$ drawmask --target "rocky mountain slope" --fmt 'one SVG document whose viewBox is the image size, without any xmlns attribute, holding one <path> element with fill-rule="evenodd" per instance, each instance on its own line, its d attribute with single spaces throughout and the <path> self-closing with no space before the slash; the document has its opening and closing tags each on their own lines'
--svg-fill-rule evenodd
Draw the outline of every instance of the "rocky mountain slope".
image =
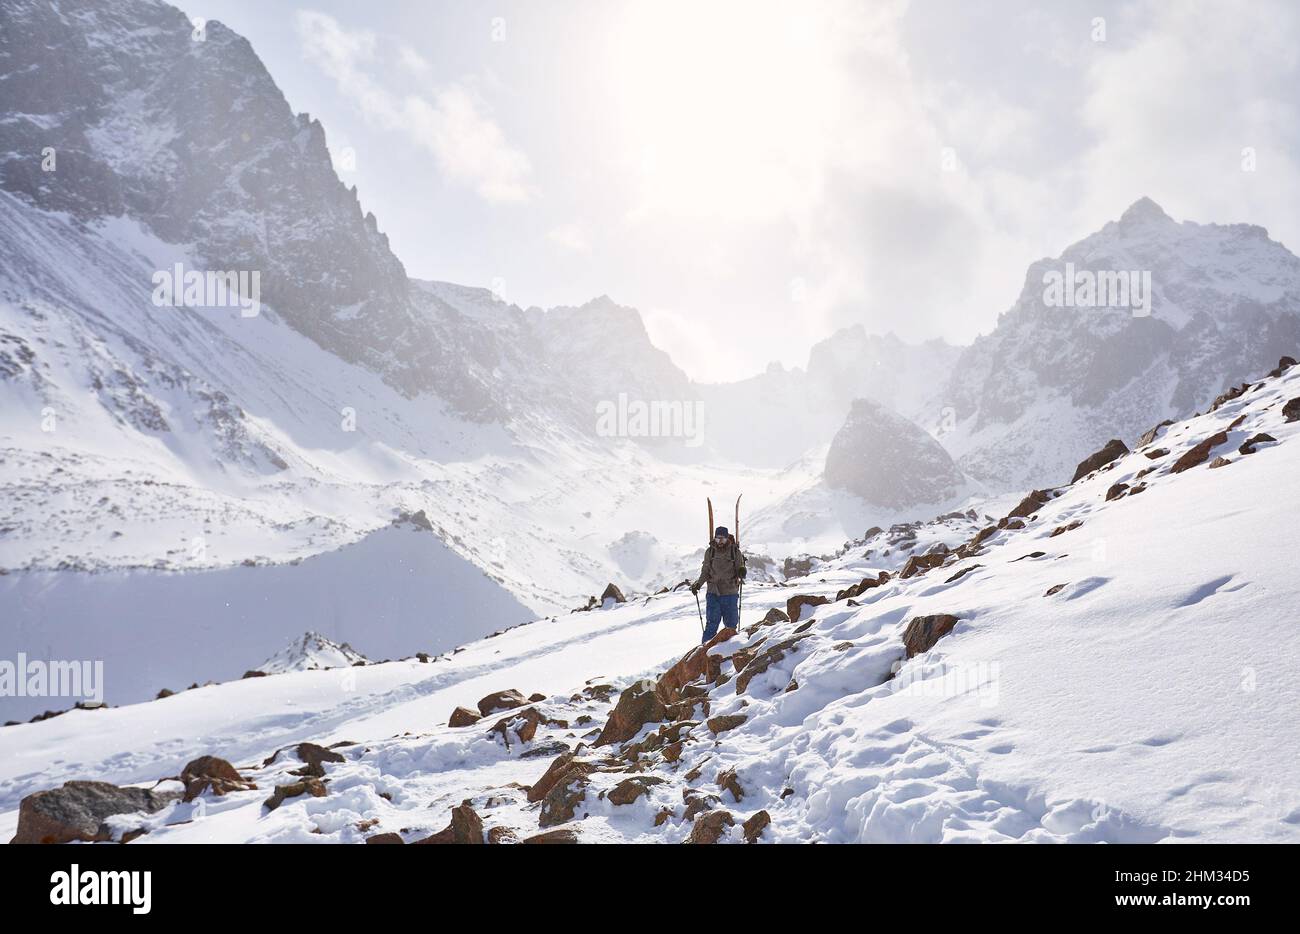
<svg viewBox="0 0 1300 934">
<path fill-rule="evenodd" d="M 1081 456 L 1112 437 L 1132 437 L 1155 422 L 1200 411 L 1244 373 L 1261 371 L 1300 343 L 1300 260 L 1256 225 L 1176 223 L 1149 199 L 1141 199 L 1116 220 L 1065 250 L 1060 257 L 1038 261 L 1028 269 L 1022 294 L 993 331 L 963 351 L 937 401 L 954 413 L 956 424 L 940 438 L 965 472 L 995 489 L 1010 490 L 1063 482 Z M 1151 292 L 1149 315 L 1135 314 L 1133 307 L 1068 307 L 1049 304 L 1045 274 L 1121 272 L 1149 273 Z"/>
<path fill-rule="evenodd" d="M 740 627 L 701 649 L 690 595 L 673 593 L 511 630 L 441 659 L 292 673 L 201 688 L 133 707 L 79 712 L 0 730 L 0 831 L 24 839 L 132 839 L 134 845 L 162 842 L 508 843 L 513 842 L 1094 842 L 1295 841 L 1300 830 L 1300 774 L 1291 719 L 1300 635 L 1274 622 L 1300 605 L 1290 554 L 1300 433 L 1300 367 L 1285 363 L 1195 418 L 1166 424 L 1085 460 L 1074 483 L 1035 492 L 956 548 L 928 551 L 891 575 L 855 549 L 796 584 L 749 587 Z"/>
</svg>

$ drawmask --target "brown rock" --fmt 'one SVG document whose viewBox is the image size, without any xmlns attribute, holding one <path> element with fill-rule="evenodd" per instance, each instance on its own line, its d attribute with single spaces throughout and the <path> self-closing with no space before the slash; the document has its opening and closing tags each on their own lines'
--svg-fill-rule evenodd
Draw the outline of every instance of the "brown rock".
<svg viewBox="0 0 1300 934">
<path fill-rule="evenodd" d="M 509 748 L 510 744 L 510 731 L 513 730 L 521 742 L 526 743 L 532 741 L 539 725 L 549 722 L 545 715 L 534 707 L 529 707 L 522 710 L 517 710 L 501 719 L 489 730 L 489 734 L 499 733 Z"/>
<path fill-rule="evenodd" d="M 1045 597 L 1049 597 L 1061 591 L 1061 590 L 1068 585 L 1065 583 L 1054 585 L 1048 589 L 1044 595 Z"/>
<path fill-rule="evenodd" d="M 679 760 L 683 750 L 684 745 L 682 741 L 678 741 L 669 744 L 664 747 L 662 751 L 663 759 L 668 762 L 675 762 Z"/>
<path fill-rule="evenodd" d="M 946 550 L 941 552 L 933 552 L 923 555 L 914 555 L 910 557 L 899 574 L 900 579 L 907 579 L 932 569 L 943 565 L 949 554 Z"/>
<path fill-rule="evenodd" d="M 752 844 L 757 842 L 766 828 L 771 822 L 770 816 L 766 810 L 760 810 L 743 823 L 742 827 L 746 843 Z"/>
<path fill-rule="evenodd" d="M 1111 485 L 1107 492 L 1104 499 L 1108 502 L 1122 497 L 1129 488 L 1129 484 L 1122 482 Z"/>
<path fill-rule="evenodd" d="M 539 703 L 544 701 L 547 699 L 546 695 L 539 693 L 535 693 L 529 696 L 528 701 L 531 703 Z"/>
<path fill-rule="evenodd" d="M 1287 422 L 1292 422 L 1300 420 L 1300 396 L 1290 400 L 1283 406 L 1282 413 Z"/>
<path fill-rule="evenodd" d="M 1217 456 L 1209 465 L 1209 469 L 1214 469 L 1226 466 L 1232 463 L 1228 458 L 1221 456 Z"/>
<path fill-rule="evenodd" d="M 735 821 L 730 812 L 723 810 L 712 810 L 698 816 L 693 825 L 689 840 L 689 844 L 716 844 L 726 830 L 734 825 Z"/>
<path fill-rule="evenodd" d="M 608 799 L 615 805 L 625 805 L 633 803 L 640 795 L 647 793 L 650 787 L 663 783 L 664 779 L 651 776 L 633 776 L 619 782 L 607 795 Z"/>
<path fill-rule="evenodd" d="M 1081 461 L 1077 467 L 1071 482 L 1076 482 L 1089 474 L 1127 454 L 1129 450 L 1121 439 L 1111 439 L 1103 448 Z"/>
<path fill-rule="evenodd" d="M 800 594 L 792 597 L 787 600 L 786 614 L 790 622 L 799 622 L 804 608 L 809 606 L 814 607 L 830 603 L 829 599 L 825 596 Z"/>
<path fill-rule="evenodd" d="M 498 825 L 491 828 L 487 831 L 487 840 L 488 844 L 498 845 L 515 844 L 520 842 L 518 837 L 514 831 L 507 827 Z"/>
<path fill-rule="evenodd" d="M 1029 518 L 1051 499 L 1051 493 L 1046 490 L 1033 490 L 1011 511 L 1007 514 L 1006 519 L 1019 518 Z"/>
<path fill-rule="evenodd" d="M 729 628 L 722 628 L 708 644 L 695 647 L 670 667 L 658 680 L 655 687 L 655 694 L 665 704 L 672 703 L 682 697 L 684 685 L 702 678 L 712 680 L 720 669 L 720 661 L 709 654 L 709 650 L 719 644 L 728 641 L 736 635 L 736 630 Z"/>
<path fill-rule="evenodd" d="M 1257 433 L 1248 438 L 1238 449 L 1239 454 L 1243 455 L 1247 455 L 1255 453 L 1257 445 L 1265 443 L 1274 443 L 1278 439 L 1267 433 Z"/>
<path fill-rule="evenodd" d="M 311 743 L 300 743 L 295 750 L 297 757 L 306 764 L 302 769 L 294 770 L 290 774 L 320 778 L 325 776 L 324 763 L 338 763 L 346 761 L 344 756 L 330 749 Z"/>
<path fill-rule="evenodd" d="M 788 622 L 789 618 L 787 614 L 777 607 L 772 607 L 767 613 L 759 622 L 759 626 L 769 625 L 781 622 Z"/>
<path fill-rule="evenodd" d="M 569 828 L 562 828 L 528 837 L 521 841 L 525 844 L 579 844 L 580 840 L 576 830 Z"/>
<path fill-rule="evenodd" d="M 492 713 L 502 710 L 511 709 L 525 706 L 529 701 L 517 690 L 511 689 L 493 693 L 483 698 L 478 702 L 477 706 L 481 716 L 485 717 Z"/>
<path fill-rule="evenodd" d="M 916 617 L 911 620 L 905 630 L 903 638 L 907 659 L 932 648 L 941 637 L 949 633 L 959 621 L 957 617 L 949 614 L 937 614 L 935 615 Z"/>
<path fill-rule="evenodd" d="M 709 719 L 706 723 L 707 727 L 715 736 L 735 728 L 744 723 L 747 719 L 747 715 L 736 714 L 732 715 L 720 716 Z"/>
<path fill-rule="evenodd" d="M 255 784 L 242 778 L 236 769 L 226 760 L 213 756 L 204 756 L 190 762 L 184 767 L 179 779 L 185 786 L 184 801 L 188 802 L 199 796 L 206 790 L 211 790 L 215 796 L 223 796 L 228 792 L 255 789 Z"/>
<path fill-rule="evenodd" d="M 1163 429 L 1173 424 L 1172 420 L 1164 420 L 1156 426 L 1149 430 L 1141 436 L 1138 442 L 1138 447 L 1143 447 L 1148 445 L 1155 441 Z"/>
<path fill-rule="evenodd" d="M 1153 460 L 1161 458 L 1169 454 L 1169 449 L 1162 447 L 1144 452 L 1144 456 L 1149 459 Z"/>
<path fill-rule="evenodd" d="M 766 648 L 745 666 L 736 679 L 736 690 L 738 694 L 746 691 L 753 678 L 766 671 L 774 664 L 780 661 L 804 639 L 809 638 L 808 634 L 797 634 L 789 638 Z"/>
<path fill-rule="evenodd" d="M 731 792 L 734 799 L 737 803 L 741 801 L 744 796 L 744 790 L 740 783 L 735 768 L 730 768 L 719 774 L 717 781 L 719 787 Z"/>
<path fill-rule="evenodd" d="M 624 742 L 632 738 L 648 723 L 663 721 L 666 713 L 664 705 L 657 695 L 655 689 L 640 682 L 623 691 L 594 745 L 598 747 L 607 744 Z"/>
<path fill-rule="evenodd" d="M 429 837 L 415 842 L 417 844 L 456 844 L 465 845 L 484 844 L 484 830 L 482 821 L 467 800 L 451 810 L 451 821 L 447 828 Z"/>
<path fill-rule="evenodd" d="M 472 725 L 478 722 L 480 718 L 474 711 L 462 706 L 458 706 L 453 711 L 448 722 L 449 726 L 455 728 L 463 727 Z"/>
<path fill-rule="evenodd" d="M 1206 461 L 1214 447 L 1226 443 L 1227 439 L 1227 431 L 1220 431 L 1205 439 L 1183 454 L 1170 468 L 1172 473 L 1181 473 Z"/>
<path fill-rule="evenodd" d="M 308 777 L 298 782 L 278 785 L 274 788 L 272 796 L 265 801 L 263 806 L 269 810 L 275 810 L 288 798 L 309 794 L 314 797 L 324 797 L 327 793 L 325 785 L 319 778 Z"/>
<path fill-rule="evenodd" d="M 386 832 L 367 837 L 364 841 L 366 845 L 377 845 L 404 844 L 404 841 L 400 834 L 393 832 Z"/>
<path fill-rule="evenodd" d="M 600 601 L 602 605 L 608 600 L 612 599 L 617 603 L 625 603 L 626 599 L 621 591 L 616 585 L 611 582 L 603 592 Z"/>
<path fill-rule="evenodd" d="M 592 769 L 584 768 L 582 764 L 575 763 L 561 775 L 542 800 L 539 816 L 539 826 L 550 827 L 574 819 L 578 805 L 585 800 L 587 786 Z"/>
<path fill-rule="evenodd" d="M 88 781 L 69 781 L 59 788 L 38 792 L 25 796 L 20 803 L 16 833 L 9 843 L 26 844 L 107 841 L 113 837 L 105 821 L 112 816 L 137 812 L 154 813 L 176 800 L 179 793 L 162 793 L 140 788 L 119 787 L 106 782 Z"/>
</svg>

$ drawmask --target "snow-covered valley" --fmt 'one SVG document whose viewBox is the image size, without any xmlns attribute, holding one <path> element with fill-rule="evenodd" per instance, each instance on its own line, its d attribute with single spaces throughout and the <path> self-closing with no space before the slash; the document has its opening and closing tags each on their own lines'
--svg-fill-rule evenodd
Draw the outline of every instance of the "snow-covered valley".
<svg viewBox="0 0 1300 934">
<path fill-rule="evenodd" d="M 939 562 L 875 583 L 883 565 L 854 550 L 802 579 L 747 586 L 740 631 L 682 659 L 699 636 L 694 600 L 684 591 L 524 625 L 441 658 L 282 674 L 199 688 L 149 703 L 80 712 L 0 731 L 0 832 L 17 830 L 20 799 L 72 779 L 91 779 L 181 791 L 174 777 L 201 755 L 221 756 L 258 787 L 168 802 L 152 813 L 114 817 L 113 832 L 148 830 L 135 842 L 230 841 L 356 842 L 385 833 L 407 842 L 473 831 L 503 842 L 549 832 L 581 841 L 723 839 L 847 842 L 1029 841 L 1118 842 L 1295 841 L 1300 833 L 1300 774 L 1289 712 L 1297 705 L 1293 668 L 1300 637 L 1277 621 L 1277 609 L 1300 601 L 1291 553 L 1300 437 L 1300 367 L 1292 366 L 1206 414 L 1154 430 L 1154 437 L 980 531 L 963 549 L 931 548 Z M 301 742 L 331 749 L 320 783 L 268 810 L 267 796 L 317 754 Z M 491 695 L 510 688 L 523 693 L 491 712 Z M 473 711 L 469 725 L 446 725 L 458 705 Z M 780 620 L 795 596 L 821 597 Z"/>
</svg>

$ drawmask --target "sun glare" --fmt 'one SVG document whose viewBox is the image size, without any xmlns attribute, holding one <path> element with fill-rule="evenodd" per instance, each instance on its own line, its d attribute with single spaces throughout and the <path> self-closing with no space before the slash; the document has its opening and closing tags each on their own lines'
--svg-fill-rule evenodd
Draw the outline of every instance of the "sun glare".
<svg viewBox="0 0 1300 934">
<path fill-rule="evenodd" d="M 835 118 L 840 95 L 826 17 L 792 5 L 726 2 L 694 5 L 670 5 L 673 15 L 665 15 L 664 4 L 634 4 L 615 28 L 608 51 L 612 97 L 619 110 L 617 125 L 637 189 L 634 218 L 663 214 L 678 218 L 703 217 L 754 220 L 782 213 L 820 182 L 821 148 Z"/>
</svg>

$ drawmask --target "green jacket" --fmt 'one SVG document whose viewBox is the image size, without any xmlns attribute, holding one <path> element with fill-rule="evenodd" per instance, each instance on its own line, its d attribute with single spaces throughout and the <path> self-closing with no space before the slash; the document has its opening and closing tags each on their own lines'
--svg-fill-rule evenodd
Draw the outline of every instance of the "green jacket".
<svg viewBox="0 0 1300 934">
<path fill-rule="evenodd" d="M 707 592 L 720 595 L 733 595 L 738 593 L 740 582 L 740 572 L 746 568 L 744 557 L 733 535 L 721 549 L 712 542 L 706 550 L 699 577 L 695 583 L 697 587 L 707 582 L 708 586 Z"/>
</svg>

